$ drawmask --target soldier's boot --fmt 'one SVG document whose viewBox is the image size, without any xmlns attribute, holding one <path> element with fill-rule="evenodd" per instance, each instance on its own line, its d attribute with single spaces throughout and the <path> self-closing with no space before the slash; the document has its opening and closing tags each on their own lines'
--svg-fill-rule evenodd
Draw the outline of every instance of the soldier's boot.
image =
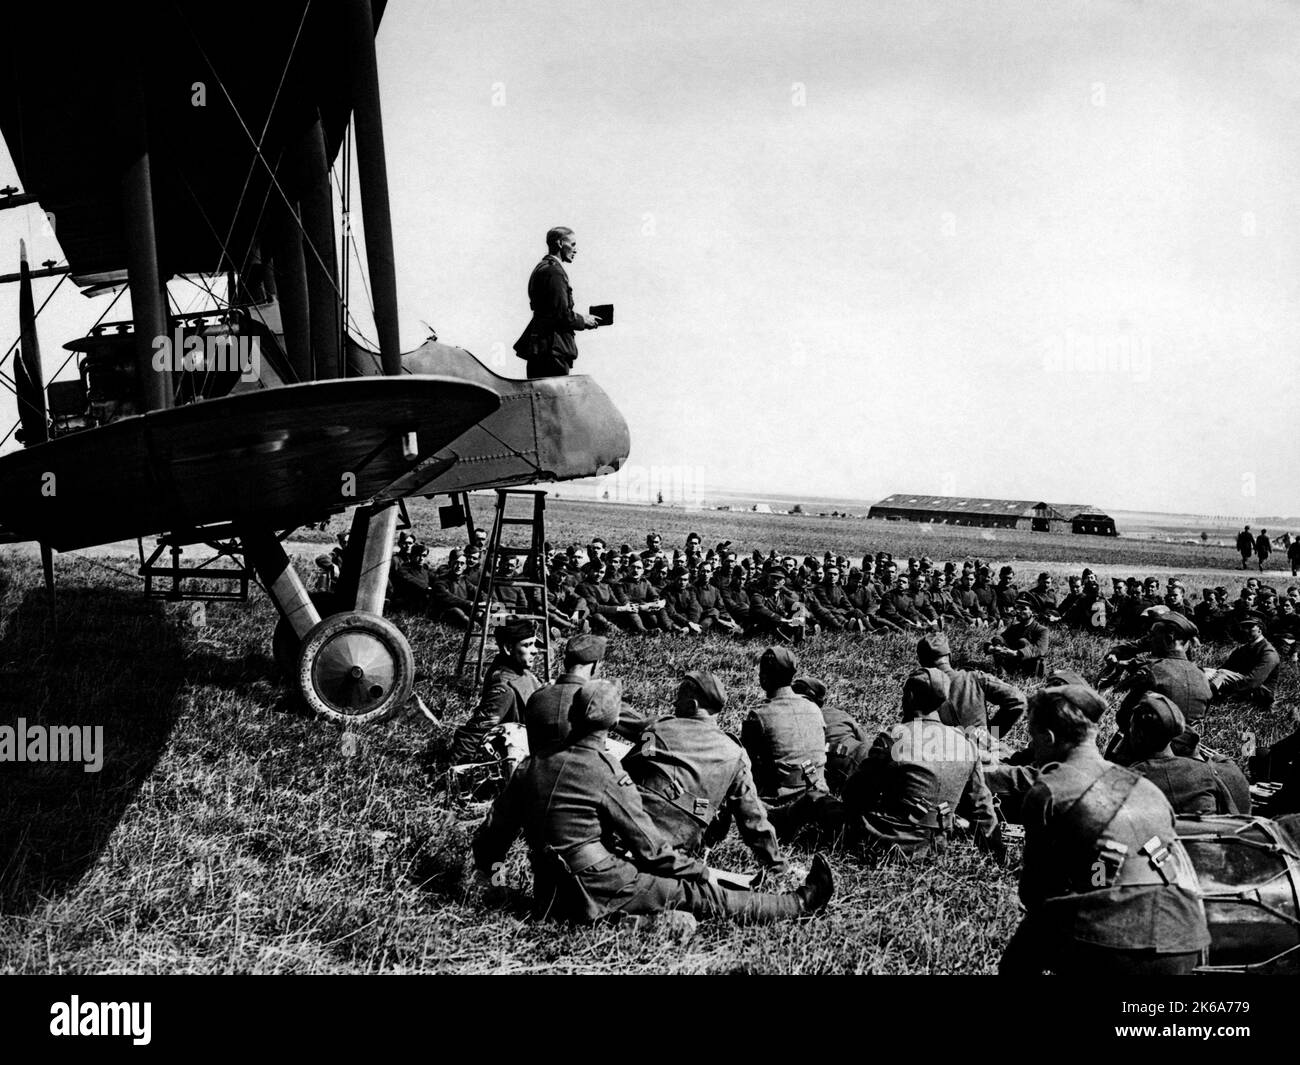
<svg viewBox="0 0 1300 1065">
<path fill-rule="evenodd" d="M 818 853 L 814 857 L 809 873 L 803 885 L 794 892 L 800 900 L 804 913 L 818 913 L 826 908 L 834 892 L 834 881 L 831 867 L 824 855 Z"/>
</svg>

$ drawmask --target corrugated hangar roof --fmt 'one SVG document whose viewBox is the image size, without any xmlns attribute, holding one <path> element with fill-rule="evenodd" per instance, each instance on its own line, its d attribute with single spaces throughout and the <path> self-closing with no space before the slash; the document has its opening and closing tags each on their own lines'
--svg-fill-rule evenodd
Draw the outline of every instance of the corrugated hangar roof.
<svg viewBox="0 0 1300 1065">
<path fill-rule="evenodd" d="M 1049 518 L 1065 519 L 1054 506 L 1041 501 L 976 498 L 972 497 L 947 497 L 901 493 L 889 496 L 874 505 L 883 508 L 938 512 L 962 512 L 974 515 L 993 515 L 1022 517 L 1041 516 L 1035 512 L 1047 507 Z"/>
</svg>

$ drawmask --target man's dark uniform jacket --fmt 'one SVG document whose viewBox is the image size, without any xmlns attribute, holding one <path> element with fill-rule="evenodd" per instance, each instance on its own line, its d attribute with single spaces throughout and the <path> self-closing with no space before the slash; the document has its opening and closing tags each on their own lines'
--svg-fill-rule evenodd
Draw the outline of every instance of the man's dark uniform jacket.
<svg viewBox="0 0 1300 1065">
<path fill-rule="evenodd" d="M 560 259 L 549 253 L 535 267 L 529 279 L 528 288 L 532 319 L 515 345 L 516 354 L 527 360 L 529 378 L 569 374 L 578 354 L 574 332 L 586 328 L 584 317 L 574 311 L 573 298 L 568 276 Z"/>
<path fill-rule="evenodd" d="M 798 895 L 730 891 L 710 883 L 706 864 L 671 847 L 645 811 L 637 785 L 606 749 L 603 735 L 586 733 L 553 753 L 529 757 L 513 775 L 472 841 L 476 867 L 483 872 L 503 860 L 521 829 L 529 847 L 534 880 L 534 914 L 589 921 L 614 913 L 645 914 L 680 908 L 698 916 L 729 915 L 751 922 L 798 916 L 803 910 Z"/>
<path fill-rule="evenodd" d="M 541 684 L 531 670 L 518 671 L 505 654 L 499 653 L 490 665 L 484 680 L 482 696 L 469 720 L 456 731 L 451 752 L 451 764 L 465 764 L 477 758 L 486 735 L 495 725 L 505 722 L 525 722 L 525 705 Z"/>
<path fill-rule="evenodd" d="M 1232 789 L 1221 773 L 1227 768 L 1210 762 L 1166 752 L 1156 754 L 1129 766 L 1156 785 L 1165 795 L 1177 815 L 1250 813 L 1248 804 L 1245 809 L 1240 809 Z M 1239 776 L 1240 771 L 1232 767 Z"/>
<path fill-rule="evenodd" d="M 1126 685 L 1128 692 L 1121 705 L 1121 712 L 1136 705 L 1147 692 L 1156 692 L 1166 696 L 1181 710 L 1187 722 L 1194 723 L 1204 718 L 1213 695 L 1212 689 L 1202 670 L 1188 659 L 1182 651 L 1171 651 L 1159 657 L 1152 657 L 1130 675 Z"/>
<path fill-rule="evenodd" d="M 1209 946 L 1209 934 L 1188 858 L 1176 838 L 1173 809 L 1158 788 L 1148 780 L 1105 761 L 1094 744 L 1081 744 L 1062 762 L 1045 765 L 1023 801 L 1025 838 L 1019 894 L 1028 912 L 1003 956 L 1002 973 L 1034 973 L 1046 965 L 1061 973 L 1089 965 L 1098 952 L 1144 952 L 1147 957 L 1198 952 Z"/>
<path fill-rule="evenodd" d="M 678 712 L 651 723 L 638 744 L 621 763 L 641 789 L 643 807 L 671 845 L 689 855 L 700 853 L 705 845 L 725 837 L 730 818 L 734 818 L 741 836 L 764 867 L 782 869 L 785 865 L 776 836 L 757 792 L 749 757 L 740 745 L 718 727 L 715 717 L 703 708 L 689 713 Z"/>
<path fill-rule="evenodd" d="M 1221 689 L 1220 695 L 1227 697 L 1243 696 L 1270 683 L 1276 675 L 1280 662 L 1280 656 L 1271 643 L 1262 638 L 1253 642 L 1239 645 L 1229 655 L 1221 668 L 1242 674 L 1243 680 L 1229 688 Z"/>
</svg>

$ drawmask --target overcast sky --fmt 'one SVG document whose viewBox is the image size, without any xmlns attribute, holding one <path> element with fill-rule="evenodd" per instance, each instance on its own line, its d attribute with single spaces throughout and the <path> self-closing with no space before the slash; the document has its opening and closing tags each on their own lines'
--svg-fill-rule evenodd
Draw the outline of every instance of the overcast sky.
<svg viewBox="0 0 1300 1065">
<path fill-rule="evenodd" d="M 378 37 L 405 348 L 423 340 L 422 319 L 512 377 L 524 373 L 509 347 L 527 320 L 526 279 L 553 224 L 575 228 L 580 249 L 569 271 L 578 304 L 615 303 L 616 326 L 580 336 L 578 370 L 596 375 L 629 420 L 635 464 L 698 467 L 710 487 L 870 498 L 898 491 L 1019 497 L 1221 515 L 1300 514 L 1296 359 L 1300 322 L 1300 16 L 1292 5 L 1242 3 L 708 3 L 420 3 L 391 0 Z M 101 307 L 73 295 L 41 328 L 48 374 L 63 360 L 58 348 Z M 0 214 L 4 270 L 16 259 L 16 237 L 30 233 L 44 259 L 37 214 Z M 16 336 L 17 286 L 0 289 L 0 339 Z M 3 157 L 0 185 L 15 180 Z"/>
</svg>

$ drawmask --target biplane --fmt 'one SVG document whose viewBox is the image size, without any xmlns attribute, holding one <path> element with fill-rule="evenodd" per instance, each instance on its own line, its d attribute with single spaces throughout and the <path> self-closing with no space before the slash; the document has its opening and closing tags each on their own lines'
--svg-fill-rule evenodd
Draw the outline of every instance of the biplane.
<svg viewBox="0 0 1300 1065">
<path fill-rule="evenodd" d="M 310 708 L 335 719 L 378 720 L 407 704 L 415 667 L 407 638 L 382 612 L 402 499 L 589 476 L 617 470 L 629 452 L 628 426 L 601 387 L 584 376 L 525 381 L 500 378 L 466 351 L 431 339 L 414 352 L 400 352 L 394 255 L 375 46 L 384 0 L 284 0 L 274 3 L 150 0 L 80 9 L 71 18 L 54 5 L 28 5 L 5 17 L 13 48 L 0 75 L 0 127 L 24 189 L 0 193 L 0 209 L 35 202 L 53 221 L 66 264 L 34 269 L 23 254 L 14 280 L 19 286 L 20 340 L 13 368 L 23 449 L 0 456 L 0 540 L 40 542 L 47 584 L 53 587 L 52 552 L 160 534 L 177 544 L 232 543 L 267 591 L 300 651 L 293 680 Z M 65 272 L 86 295 L 130 294 L 130 318 L 100 324 L 65 345 L 76 360 L 77 378 L 44 385 L 32 280 Z M 323 617 L 282 546 L 289 531 L 354 508 L 342 573 L 348 609 Z M 353 150 L 377 343 L 369 346 L 355 336 L 335 206 L 349 211 Z M 167 281 L 179 276 L 209 290 L 215 306 L 185 315 L 169 301 Z M 344 171 L 337 202 L 330 178 L 337 162 Z M 51 55 L 66 74 L 49 77 Z"/>
</svg>

